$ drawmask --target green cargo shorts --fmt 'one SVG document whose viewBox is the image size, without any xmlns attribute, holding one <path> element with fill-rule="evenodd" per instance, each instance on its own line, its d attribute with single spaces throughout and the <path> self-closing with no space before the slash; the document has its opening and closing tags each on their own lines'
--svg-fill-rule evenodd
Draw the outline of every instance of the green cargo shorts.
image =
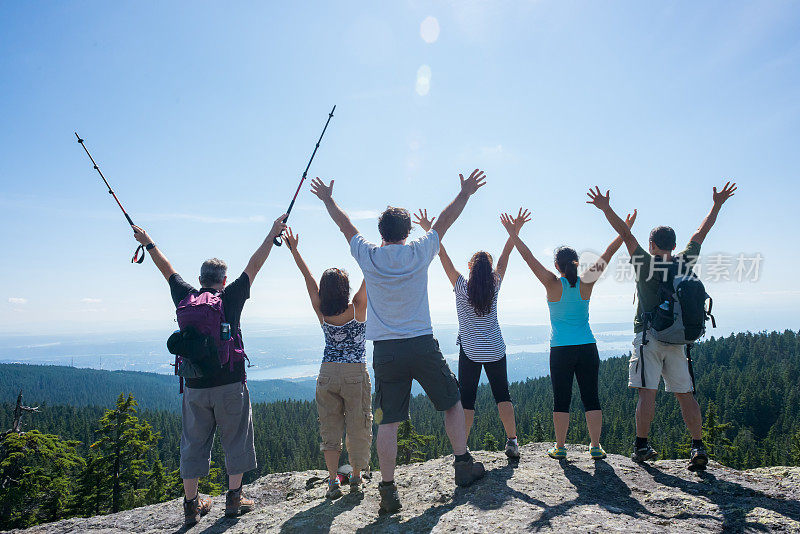
<svg viewBox="0 0 800 534">
<path fill-rule="evenodd" d="M 413 379 L 418 381 L 438 411 L 448 410 L 460 400 L 460 396 L 457 379 L 450 369 L 439 348 L 438 342 L 431 334 L 407 339 L 374 341 L 373 364 L 376 387 L 374 402 L 375 411 L 374 416 L 376 424 L 387 424 L 401 422 L 410 418 L 409 404 Z"/>
</svg>

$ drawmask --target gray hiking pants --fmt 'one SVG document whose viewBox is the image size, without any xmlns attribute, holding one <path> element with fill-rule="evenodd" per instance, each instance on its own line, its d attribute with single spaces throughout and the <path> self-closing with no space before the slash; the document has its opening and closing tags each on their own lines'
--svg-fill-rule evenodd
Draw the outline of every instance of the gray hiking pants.
<svg viewBox="0 0 800 534">
<path fill-rule="evenodd" d="M 213 441 L 216 428 L 219 427 L 222 446 L 225 456 L 226 471 L 230 475 L 240 474 L 257 468 L 251 405 L 247 384 L 237 382 L 232 384 L 200 389 L 185 388 L 182 401 L 182 433 L 180 449 L 180 475 L 182 479 L 191 479 L 203 477 L 209 474 Z"/>
</svg>

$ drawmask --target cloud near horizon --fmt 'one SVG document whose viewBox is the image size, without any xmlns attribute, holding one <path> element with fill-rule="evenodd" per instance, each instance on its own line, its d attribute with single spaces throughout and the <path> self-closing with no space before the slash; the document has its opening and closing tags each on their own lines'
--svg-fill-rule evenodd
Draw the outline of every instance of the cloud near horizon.
<svg viewBox="0 0 800 534">
<path fill-rule="evenodd" d="M 27 303 L 28 299 L 20 297 L 9 297 L 8 300 L 9 303 L 17 305 L 23 305 Z"/>
</svg>

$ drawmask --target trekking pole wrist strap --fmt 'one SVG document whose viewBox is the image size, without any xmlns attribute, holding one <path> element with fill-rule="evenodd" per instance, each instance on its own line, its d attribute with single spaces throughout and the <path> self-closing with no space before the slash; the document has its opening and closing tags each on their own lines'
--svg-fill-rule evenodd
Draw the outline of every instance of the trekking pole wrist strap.
<svg viewBox="0 0 800 534">
<path fill-rule="evenodd" d="M 146 245 L 145 246 L 145 250 L 149 251 L 156 247 L 156 244 L 153 242 L 151 242 Z"/>
</svg>

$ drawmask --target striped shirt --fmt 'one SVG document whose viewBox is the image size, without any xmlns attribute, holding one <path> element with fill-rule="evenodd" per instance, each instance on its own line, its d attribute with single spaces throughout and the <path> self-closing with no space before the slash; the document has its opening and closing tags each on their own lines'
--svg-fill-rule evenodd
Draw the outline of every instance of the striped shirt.
<svg viewBox="0 0 800 534">
<path fill-rule="evenodd" d="M 500 280 L 498 279 L 495 294 L 490 313 L 484 316 L 478 316 L 469 301 L 467 290 L 467 282 L 463 276 L 459 276 L 454 287 L 459 325 L 458 341 L 468 358 L 474 362 L 483 363 L 496 362 L 504 357 L 506 348 L 499 325 L 497 317 L 497 300 L 500 288 Z"/>
</svg>

